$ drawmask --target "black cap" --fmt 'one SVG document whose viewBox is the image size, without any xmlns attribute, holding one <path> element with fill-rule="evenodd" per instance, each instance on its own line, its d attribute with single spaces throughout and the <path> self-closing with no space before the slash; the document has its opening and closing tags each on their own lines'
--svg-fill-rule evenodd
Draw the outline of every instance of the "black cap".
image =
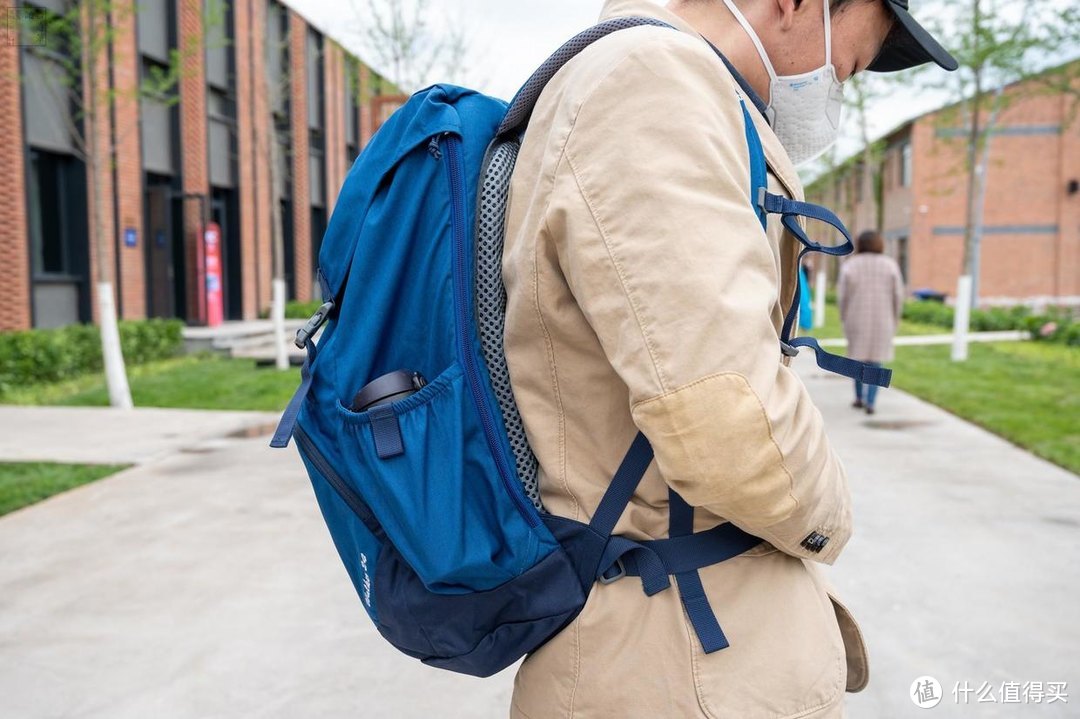
<svg viewBox="0 0 1080 719">
<path fill-rule="evenodd" d="M 910 13 L 908 0 L 884 0 L 887 6 L 895 15 L 896 23 L 877 58 L 866 69 L 875 72 L 893 72 L 932 62 L 951 72 L 959 67 L 954 57 L 933 38 L 928 31 L 919 24 Z"/>
</svg>

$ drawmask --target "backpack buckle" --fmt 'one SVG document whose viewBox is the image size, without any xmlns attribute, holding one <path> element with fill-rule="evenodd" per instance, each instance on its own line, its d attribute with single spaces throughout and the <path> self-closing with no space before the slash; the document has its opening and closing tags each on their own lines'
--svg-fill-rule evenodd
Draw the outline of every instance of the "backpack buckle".
<svg viewBox="0 0 1080 719">
<path fill-rule="evenodd" d="M 295 343 L 299 349 L 305 349 L 311 339 L 325 323 L 328 319 L 335 306 L 334 301 L 328 301 L 322 305 L 308 321 L 305 326 L 298 331 L 296 336 Z"/>
<path fill-rule="evenodd" d="M 615 561 L 615 563 L 604 572 L 599 575 L 598 580 L 601 584 L 608 585 L 613 583 L 627 576 L 627 570 L 621 558 Z M 609 576 L 609 574 L 613 569 L 617 569 L 617 573 Z"/>
<path fill-rule="evenodd" d="M 796 357 L 799 353 L 799 349 L 785 342 L 781 341 L 781 350 L 783 355 L 789 357 Z"/>
</svg>

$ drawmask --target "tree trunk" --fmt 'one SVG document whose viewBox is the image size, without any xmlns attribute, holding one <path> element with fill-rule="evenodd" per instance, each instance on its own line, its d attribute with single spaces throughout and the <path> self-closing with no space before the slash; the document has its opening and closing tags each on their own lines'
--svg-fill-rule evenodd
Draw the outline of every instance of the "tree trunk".
<svg viewBox="0 0 1080 719">
<path fill-rule="evenodd" d="M 276 368 L 283 371 L 290 367 L 285 322 L 285 307 L 287 300 L 287 289 L 285 279 L 285 255 L 280 198 L 284 196 L 283 187 L 284 179 L 280 171 L 281 151 L 278 140 L 276 123 L 272 113 L 276 102 L 276 94 L 272 94 L 269 78 L 264 75 L 264 80 L 270 113 L 268 148 L 271 197 L 273 269 L 271 316 L 273 328 Z"/>
<path fill-rule="evenodd" d="M 983 68 L 979 66 L 973 68 L 974 76 L 974 91 L 970 108 L 971 115 L 967 140 L 967 182 L 968 198 L 965 231 L 963 265 L 961 274 L 971 276 L 975 287 L 977 287 L 979 240 L 977 229 L 977 218 L 980 213 L 979 189 L 980 185 L 979 170 L 979 151 L 983 130 L 981 123 Z M 973 31 L 975 38 L 979 36 L 981 19 L 980 10 L 980 0 L 974 0 L 973 15 Z M 978 292 L 974 290 L 971 294 L 972 305 L 978 305 Z"/>
<path fill-rule="evenodd" d="M 984 137 L 978 163 L 975 169 L 975 180 L 974 187 L 975 199 L 971 229 L 973 250 L 972 257 L 972 309 L 976 308 L 980 297 L 981 245 L 985 220 L 985 203 L 988 180 L 988 173 L 993 131 L 1000 113 L 1004 86 L 999 86 L 995 93 L 994 104 L 989 118 L 982 130 Z"/>
<path fill-rule="evenodd" d="M 101 175 L 106 159 L 111 157 L 110 148 L 101 146 L 98 133 L 99 113 L 97 92 L 98 52 L 100 44 L 97 34 L 96 0 L 91 0 L 86 7 L 86 37 L 83 42 L 82 65 L 87 78 L 87 111 L 85 116 L 87 157 L 91 177 L 92 207 L 100 336 L 108 392 L 111 406 L 127 410 L 133 407 L 120 340 L 110 265 L 107 254 L 108 240 L 105 233 L 101 192 L 104 185 Z"/>
</svg>

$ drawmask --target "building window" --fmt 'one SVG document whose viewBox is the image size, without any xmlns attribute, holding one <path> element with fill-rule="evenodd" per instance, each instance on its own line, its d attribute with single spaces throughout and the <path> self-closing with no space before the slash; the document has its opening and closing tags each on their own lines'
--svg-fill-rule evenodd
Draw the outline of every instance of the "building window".
<svg viewBox="0 0 1080 719">
<path fill-rule="evenodd" d="M 344 109 L 345 117 L 346 165 L 351 166 L 359 154 L 360 139 L 360 112 L 359 105 L 361 89 L 361 68 L 359 62 L 348 56 L 345 61 L 346 69 L 346 100 Z"/>
<path fill-rule="evenodd" d="M 321 35 L 309 29 L 306 44 L 307 104 L 308 125 L 311 130 L 323 130 L 324 92 L 323 39 Z"/>
<path fill-rule="evenodd" d="M 906 284 L 910 282 L 910 256 L 909 239 L 906 235 L 897 239 L 897 260 L 901 270 L 902 276 Z"/>
<path fill-rule="evenodd" d="M 28 220 L 34 287 L 35 327 L 50 327 L 89 320 L 88 283 L 88 222 L 86 202 L 86 167 L 83 162 L 70 155 L 31 149 L 29 153 L 29 183 L 27 188 Z"/>
<path fill-rule="evenodd" d="M 903 187 L 910 187 L 912 180 L 912 164 L 913 158 L 911 141 L 903 143 L 901 150 L 900 175 L 900 185 Z"/>
</svg>

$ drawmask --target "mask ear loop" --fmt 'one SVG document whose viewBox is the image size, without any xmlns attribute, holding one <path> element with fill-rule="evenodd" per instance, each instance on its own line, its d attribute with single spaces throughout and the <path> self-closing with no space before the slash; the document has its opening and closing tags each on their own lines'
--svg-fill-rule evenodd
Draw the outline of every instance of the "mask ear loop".
<svg viewBox="0 0 1080 719">
<path fill-rule="evenodd" d="M 831 24 L 831 0 L 823 0 L 824 4 L 825 41 L 825 67 L 833 66 L 831 48 L 832 43 Z M 834 77 L 835 75 L 835 67 L 834 69 Z"/>
<path fill-rule="evenodd" d="M 751 39 L 757 50 L 760 57 L 763 62 L 772 82 L 774 83 L 779 79 L 769 57 L 762 44 L 759 37 L 745 16 L 738 8 L 732 0 L 724 0 L 726 5 Z"/>
</svg>

